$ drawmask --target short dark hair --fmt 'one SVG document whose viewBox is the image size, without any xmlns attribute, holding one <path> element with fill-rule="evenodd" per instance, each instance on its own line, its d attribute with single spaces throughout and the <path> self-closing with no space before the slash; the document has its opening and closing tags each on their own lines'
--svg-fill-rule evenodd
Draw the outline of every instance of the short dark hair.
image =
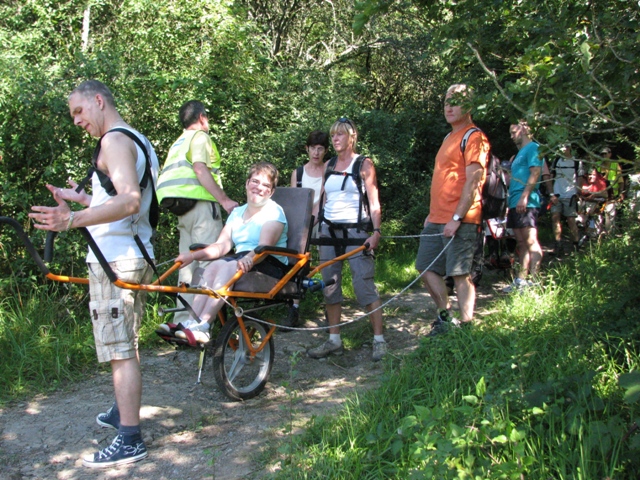
<svg viewBox="0 0 640 480">
<path fill-rule="evenodd" d="M 310 132 L 307 138 L 306 145 L 308 147 L 315 145 L 322 145 L 327 150 L 329 146 L 329 138 L 328 134 L 323 131 L 319 130 L 315 130 Z"/>
<path fill-rule="evenodd" d="M 71 93 L 70 96 L 76 93 L 80 94 L 87 98 L 100 94 L 107 104 L 114 108 L 115 108 L 115 101 L 113 95 L 108 87 L 103 83 L 97 80 L 87 80 L 78 85 Z"/>
<path fill-rule="evenodd" d="M 266 174 L 270 181 L 272 185 L 272 191 L 277 187 L 279 177 L 279 173 L 276 167 L 272 163 L 264 161 L 261 161 L 251 166 L 248 171 L 247 180 L 250 180 L 254 175 L 259 174 Z"/>
<path fill-rule="evenodd" d="M 187 128 L 199 121 L 201 115 L 208 117 L 205 106 L 202 102 L 195 100 L 191 100 L 184 103 L 181 107 L 179 111 L 179 119 L 183 127 Z"/>
</svg>

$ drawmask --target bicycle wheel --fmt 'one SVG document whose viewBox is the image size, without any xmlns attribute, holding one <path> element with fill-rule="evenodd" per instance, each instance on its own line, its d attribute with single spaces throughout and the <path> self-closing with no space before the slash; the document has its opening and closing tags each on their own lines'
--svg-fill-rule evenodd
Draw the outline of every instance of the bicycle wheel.
<svg viewBox="0 0 640 480">
<path fill-rule="evenodd" d="M 273 363 L 275 351 L 273 337 L 265 344 L 263 349 L 255 354 L 253 359 L 237 318 L 231 318 L 225 323 L 216 339 L 213 359 L 214 373 L 218 385 L 229 398 L 236 400 L 244 400 L 252 398 L 261 393 L 267 382 Z M 268 326 L 252 320 L 243 320 L 253 348 L 258 348 L 263 342 L 268 332 Z"/>
</svg>

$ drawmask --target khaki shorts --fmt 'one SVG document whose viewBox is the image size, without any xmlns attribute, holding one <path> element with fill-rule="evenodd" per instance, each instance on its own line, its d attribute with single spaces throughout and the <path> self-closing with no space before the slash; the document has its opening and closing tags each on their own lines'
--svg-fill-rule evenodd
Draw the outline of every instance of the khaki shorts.
<svg viewBox="0 0 640 480">
<path fill-rule="evenodd" d="M 375 264 L 374 258 L 370 251 L 366 254 L 361 252 L 348 258 L 352 279 L 352 284 L 358 303 L 362 306 L 366 306 L 380 299 L 374 282 Z M 335 283 L 324 288 L 323 293 L 326 304 L 331 305 L 343 302 L 342 285 L 342 278 L 343 262 L 338 262 L 322 269 L 322 278 L 325 283 L 333 279 Z M 337 257 L 334 246 L 320 246 L 320 259 L 321 263 Z M 348 230 L 348 238 L 368 238 L 369 234 L 363 231 L 359 232 L 354 228 Z M 328 225 L 322 224 L 319 237 L 330 237 Z M 346 252 L 353 251 L 357 246 L 346 247 Z M 342 234 L 340 230 L 336 231 L 337 237 L 342 238 Z"/>
<path fill-rule="evenodd" d="M 416 268 L 419 272 L 432 271 L 442 276 L 459 276 L 466 275 L 471 272 L 474 255 L 481 229 L 479 225 L 462 223 L 458 229 L 450 245 L 444 250 L 451 238 L 442 236 L 445 224 L 428 223 L 421 235 L 430 235 L 421 237 L 415 264 Z"/>
<path fill-rule="evenodd" d="M 108 362 L 114 360 L 124 360 L 136 357 L 138 346 L 138 332 L 140 327 L 146 300 L 147 292 L 143 291 L 121 289 L 111 283 L 101 266 L 97 263 L 89 263 L 90 297 L 89 308 L 92 321 L 97 356 L 99 362 Z M 131 283 L 149 283 L 152 278 L 152 269 L 144 259 L 129 259 L 108 263 L 120 280 Z"/>
<path fill-rule="evenodd" d="M 551 214 L 560 214 L 564 217 L 577 217 L 577 199 L 574 197 L 570 198 L 559 198 L 558 204 L 551 204 L 550 211 Z"/>
</svg>

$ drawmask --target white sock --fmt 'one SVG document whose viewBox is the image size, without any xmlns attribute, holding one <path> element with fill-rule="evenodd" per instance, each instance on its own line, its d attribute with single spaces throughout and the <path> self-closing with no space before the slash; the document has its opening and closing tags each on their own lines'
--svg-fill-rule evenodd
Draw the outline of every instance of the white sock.
<svg viewBox="0 0 640 480">
<path fill-rule="evenodd" d="M 342 343 L 341 339 L 340 334 L 330 334 L 329 340 L 333 343 L 337 345 L 341 345 Z"/>
<path fill-rule="evenodd" d="M 384 337 L 383 335 L 374 335 L 374 342 L 378 342 L 379 343 L 385 342 Z"/>
</svg>

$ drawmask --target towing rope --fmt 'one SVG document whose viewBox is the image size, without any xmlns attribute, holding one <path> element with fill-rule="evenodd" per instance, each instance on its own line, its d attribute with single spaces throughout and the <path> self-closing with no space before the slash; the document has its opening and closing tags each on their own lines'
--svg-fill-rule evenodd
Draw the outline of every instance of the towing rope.
<svg viewBox="0 0 640 480">
<path fill-rule="evenodd" d="M 312 327 L 291 327 L 274 324 L 265 320 L 245 315 L 242 308 L 233 306 L 226 298 L 222 297 L 223 301 L 233 309 L 236 316 L 255 321 L 262 324 L 282 329 L 298 331 L 321 331 L 328 330 L 332 328 L 338 328 L 355 323 L 367 317 L 373 313 L 382 309 L 392 302 L 398 299 L 401 295 L 418 281 L 433 265 L 442 255 L 450 245 L 455 237 L 451 237 L 447 244 L 443 248 L 440 253 L 436 256 L 429 266 L 428 266 L 406 286 L 398 293 L 382 304 L 378 307 L 369 312 L 354 319 L 330 326 Z M 443 234 L 428 234 L 423 235 L 417 235 L 416 237 L 424 236 L 443 236 Z M 412 238 L 416 236 L 412 236 L 396 237 L 381 237 L 384 238 Z"/>
</svg>

